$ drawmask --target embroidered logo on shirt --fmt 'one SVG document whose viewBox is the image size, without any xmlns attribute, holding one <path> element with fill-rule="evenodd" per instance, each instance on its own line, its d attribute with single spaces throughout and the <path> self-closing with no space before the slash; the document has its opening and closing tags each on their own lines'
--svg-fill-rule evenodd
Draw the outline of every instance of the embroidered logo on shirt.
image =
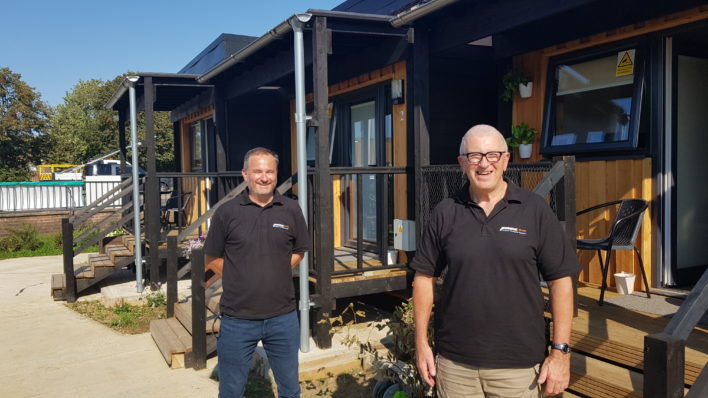
<svg viewBox="0 0 708 398">
<path fill-rule="evenodd" d="M 285 230 L 289 230 L 289 226 L 284 224 L 274 223 L 272 227 L 275 228 L 283 229 Z"/>
<path fill-rule="evenodd" d="M 502 232 L 510 232 L 512 233 L 524 235 L 527 234 L 527 230 L 523 228 L 511 227 L 503 226 L 505 227 L 501 227 L 499 231 Z"/>
</svg>

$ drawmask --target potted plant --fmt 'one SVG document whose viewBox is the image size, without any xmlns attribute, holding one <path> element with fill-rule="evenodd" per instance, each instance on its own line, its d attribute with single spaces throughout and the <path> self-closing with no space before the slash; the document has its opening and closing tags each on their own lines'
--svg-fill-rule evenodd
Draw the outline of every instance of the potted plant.
<svg viewBox="0 0 708 398">
<path fill-rule="evenodd" d="M 511 132 L 511 136 L 505 139 L 510 148 L 519 148 L 519 154 L 520 158 L 527 158 L 531 157 L 532 147 L 537 130 L 534 128 L 530 128 L 526 122 L 522 122 L 520 124 L 512 126 Z"/>
<path fill-rule="evenodd" d="M 517 69 L 512 69 L 504 75 L 502 79 L 503 87 L 501 98 L 504 102 L 509 102 L 513 99 L 514 93 L 518 90 L 522 98 L 527 98 L 531 96 L 532 90 L 532 86 L 531 77 L 527 74 Z"/>
</svg>

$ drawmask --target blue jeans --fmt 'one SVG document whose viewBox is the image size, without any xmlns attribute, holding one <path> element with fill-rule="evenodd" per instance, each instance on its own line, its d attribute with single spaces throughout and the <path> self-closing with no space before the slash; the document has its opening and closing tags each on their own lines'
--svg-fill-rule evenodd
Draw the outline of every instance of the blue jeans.
<svg viewBox="0 0 708 398">
<path fill-rule="evenodd" d="M 222 316 L 217 346 L 219 373 L 219 398 L 238 398 L 243 397 L 253 354 L 258 342 L 262 341 L 271 368 L 273 372 L 278 389 L 279 397 L 295 398 L 300 396 L 298 372 L 299 326 L 296 310 L 283 315 L 263 320 L 249 320 L 230 317 L 226 315 Z"/>
</svg>

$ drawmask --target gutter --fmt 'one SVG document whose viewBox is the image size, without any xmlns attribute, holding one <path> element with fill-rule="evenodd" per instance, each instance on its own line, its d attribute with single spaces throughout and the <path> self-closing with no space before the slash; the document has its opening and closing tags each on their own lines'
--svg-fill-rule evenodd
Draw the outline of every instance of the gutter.
<svg viewBox="0 0 708 398">
<path fill-rule="evenodd" d="M 111 97 L 105 105 L 105 108 L 111 110 L 113 109 L 113 107 L 124 94 L 133 83 L 126 77 L 121 83 L 120 87 Z"/>
<path fill-rule="evenodd" d="M 390 20 L 391 25 L 396 28 L 406 25 L 420 18 L 440 9 L 448 6 L 459 1 L 460 0 L 432 0 L 427 3 L 414 7 L 411 9 L 398 14 Z"/>
<path fill-rule="evenodd" d="M 196 80 L 199 83 L 205 83 L 225 70 L 240 62 L 277 39 L 292 31 L 290 23 L 291 18 L 288 18 L 262 36 L 254 41 L 237 53 L 233 54 L 212 69 L 203 74 L 198 76 Z"/>
</svg>

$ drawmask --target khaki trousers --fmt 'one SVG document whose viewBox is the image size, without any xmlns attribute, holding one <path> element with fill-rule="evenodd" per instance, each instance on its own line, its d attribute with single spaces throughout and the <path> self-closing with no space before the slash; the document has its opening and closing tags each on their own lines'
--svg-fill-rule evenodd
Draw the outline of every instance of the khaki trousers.
<svg viewBox="0 0 708 398">
<path fill-rule="evenodd" d="M 541 386 L 537 385 L 537 381 L 540 365 L 529 368 L 513 369 L 498 369 L 482 368 L 455 362 L 438 355 L 436 360 L 437 364 L 436 386 L 439 398 L 457 398 L 461 397 L 484 398 L 535 398 L 542 397 Z"/>
</svg>

